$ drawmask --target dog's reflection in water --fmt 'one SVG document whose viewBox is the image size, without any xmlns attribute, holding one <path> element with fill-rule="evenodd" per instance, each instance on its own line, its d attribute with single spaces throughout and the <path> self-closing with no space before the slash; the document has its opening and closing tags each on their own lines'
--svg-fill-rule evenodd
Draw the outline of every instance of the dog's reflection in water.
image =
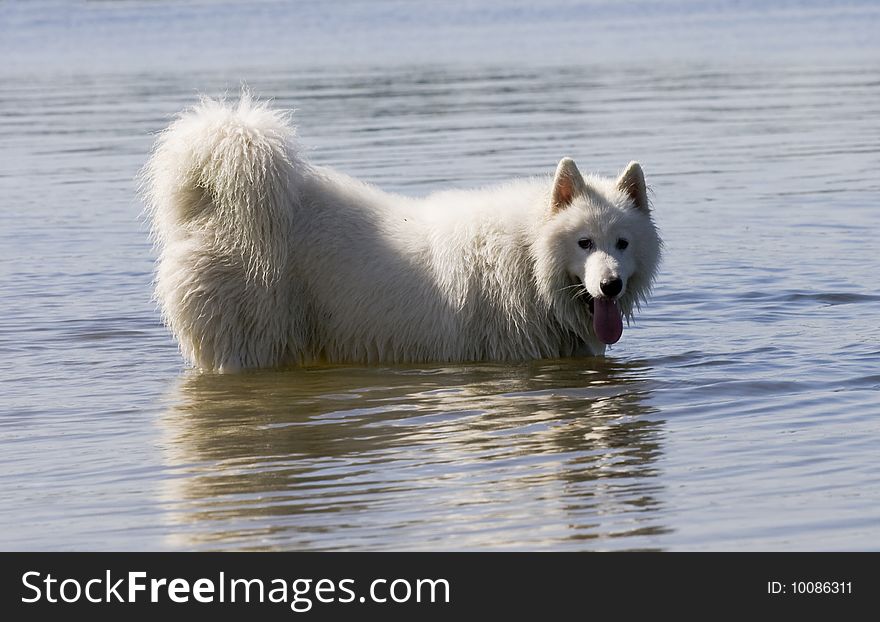
<svg viewBox="0 0 880 622">
<path fill-rule="evenodd" d="M 662 423 L 647 404 L 649 385 L 645 366 L 593 359 L 514 366 L 471 366 L 420 368 L 320 368 L 227 375 L 189 373 L 180 380 L 164 420 L 163 446 L 171 471 L 164 490 L 177 545 L 193 548 L 507 548 L 550 547 L 630 534 L 646 537 L 664 532 L 658 516 L 660 484 L 655 477 L 655 459 L 661 454 Z"/>
</svg>

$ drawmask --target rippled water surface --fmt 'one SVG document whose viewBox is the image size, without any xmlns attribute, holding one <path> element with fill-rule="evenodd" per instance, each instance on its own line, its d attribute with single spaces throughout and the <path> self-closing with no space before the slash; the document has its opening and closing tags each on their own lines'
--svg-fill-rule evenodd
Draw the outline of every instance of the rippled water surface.
<svg viewBox="0 0 880 622">
<path fill-rule="evenodd" d="M 679 54 L 634 53 L 616 63 L 620 41 L 607 5 L 592 3 L 611 51 L 602 52 L 576 36 L 574 25 L 590 18 L 559 2 L 561 54 L 522 60 L 539 42 L 554 44 L 555 18 L 498 1 L 468 22 L 465 8 L 431 9 L 438 33 L 387 39 L 405 19 L 399 4 L 382 1 L 369 23 L 356 27 L 363 5 L 340 3 L 340 23 L 350 39 L 335 41 L 318 4 L 301 21 L 309 47 L 326 46 L 321 65 L 300 57 L 295 37 L 274 39 L 273 23 L 295 32 L 291 8 L 269 2 L 252 9 L 230 2 L 206 14 L 204 5 L 103 3 L 76 8 L 27 3 L 0 6 L 0 49 L 15 60 L 0 73 L 0 337 L 0 547 L 8 549 L 878 549 L 880 540 L 880 65 L 873 36 L 878 10 L 792 2 L 778 38 L 765 40 L 761 4 L 740 3 L 721 16 L 673 2 L 648 4 L 670 9 L 644 17 L 671 41 L 684 14 L 693 34 Z M 583 169 L 611 175 L 633 158 L 645 166 L 667 252 L 655 296 L 605 358 L 523 364 L 377 368 L 331 367 L 216 376 L 186 370 L 149 297 L 153 255 L 133 180 L 148 155 L 153 134 L 200 93 L 236 92 L 242 82 L 295 113 L 309 156 L 393 191 L 415 194 L 551 172 L 561 155 L 572 155 Z M 240 25 L 252 45 L 191 35 L 204 18 L 221 33 Z M 466 51 L 483 46 L 486 58 L 464 62 L 445 41 L 451 32 Z M 484 34 L 513 32 L 528 24 L 525 48 Z M 165 11 L 178 12 L 173 32 L 157 29 Z M 260 62 L 274 41 L 285 51 Z M 338 45 L 361 51 L 346 61 Z M 700 46 L 720 40 L 725 52 Z"/>
</svg>

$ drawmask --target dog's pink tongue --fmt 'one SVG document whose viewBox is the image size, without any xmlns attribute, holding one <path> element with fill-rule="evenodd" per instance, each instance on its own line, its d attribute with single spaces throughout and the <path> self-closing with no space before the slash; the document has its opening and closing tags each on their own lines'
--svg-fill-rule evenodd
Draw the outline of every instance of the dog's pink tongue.
<svg viewBox="0 0 880 622">
<path fill-rule="evenodd" d="M 593 326 L 597 338 L 605 344 L 614 344 L 620 339 L 623 329 L 622 317 L 615 300 L 604 298 L 595 298 L 594 303 Z"/>
</svg>

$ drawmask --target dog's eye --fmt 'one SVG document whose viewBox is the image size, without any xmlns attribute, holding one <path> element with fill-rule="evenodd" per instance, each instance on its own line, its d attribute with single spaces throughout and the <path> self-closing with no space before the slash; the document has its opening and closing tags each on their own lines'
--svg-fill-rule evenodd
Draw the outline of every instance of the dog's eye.
<svg viewBox="0 0 880 622">
<path fill-rule="evenodd" d="M 593 248 L 593 241 L 588 238 L 583 238 L 578 240 L 578 245 L 583 249 L 588 250 Z"/>
<path fill-rule="evenodd" d="M 628 246 L 629 244 L 628 240 L 627 240 L 623 238 L 619 238 L 616 244 L 617 249 L 621 250 L 625 250 Z"/>
</svg>

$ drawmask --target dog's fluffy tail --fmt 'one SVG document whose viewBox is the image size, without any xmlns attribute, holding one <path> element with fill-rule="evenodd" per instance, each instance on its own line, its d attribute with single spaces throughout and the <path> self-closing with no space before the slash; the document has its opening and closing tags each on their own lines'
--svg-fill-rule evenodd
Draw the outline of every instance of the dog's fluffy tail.
<svg viewBox="0 0 880 622">
<path fill-rule="evenodd" d="M 229 251 L 239 253 L 252 277 L 270 281 L 278 277 L 287 260 L 289 237 L 297 201 L 297 181 L 307 166 L 300 160 L 295 145 L 294 130 L 286 113 L 270 109 L 265 103 L 256 101 L 246 90 L 235 105 L 221 100 L 205 98 L 197 105 L 183 112 L 158 138 L 152 155 L 141 176 L 142 189 L 152 220 L 154 234 L 160 244 L 189 230 L 213 231 L 218 243 L 227 246 Z"/>
<path fill-rule="evenodd" d="M 181 114 L 158 138 L 153 153 L 141 176 L 141 187 L 160 254 L 156 280 L 156 297 L 187 358 L 201 368 L 228 369 L 276 365 L 284 359 L 287 327 L 280 323 L 290 296 L 284 277 L 288 269 L 292 228 L 299 203 L 298 190 L 309 167 L 299 157 L 294 140 L 294 131 L 287 114 L 272 110 L 245 91 L 236 104 L 207 98 Z"/>
</svg>

